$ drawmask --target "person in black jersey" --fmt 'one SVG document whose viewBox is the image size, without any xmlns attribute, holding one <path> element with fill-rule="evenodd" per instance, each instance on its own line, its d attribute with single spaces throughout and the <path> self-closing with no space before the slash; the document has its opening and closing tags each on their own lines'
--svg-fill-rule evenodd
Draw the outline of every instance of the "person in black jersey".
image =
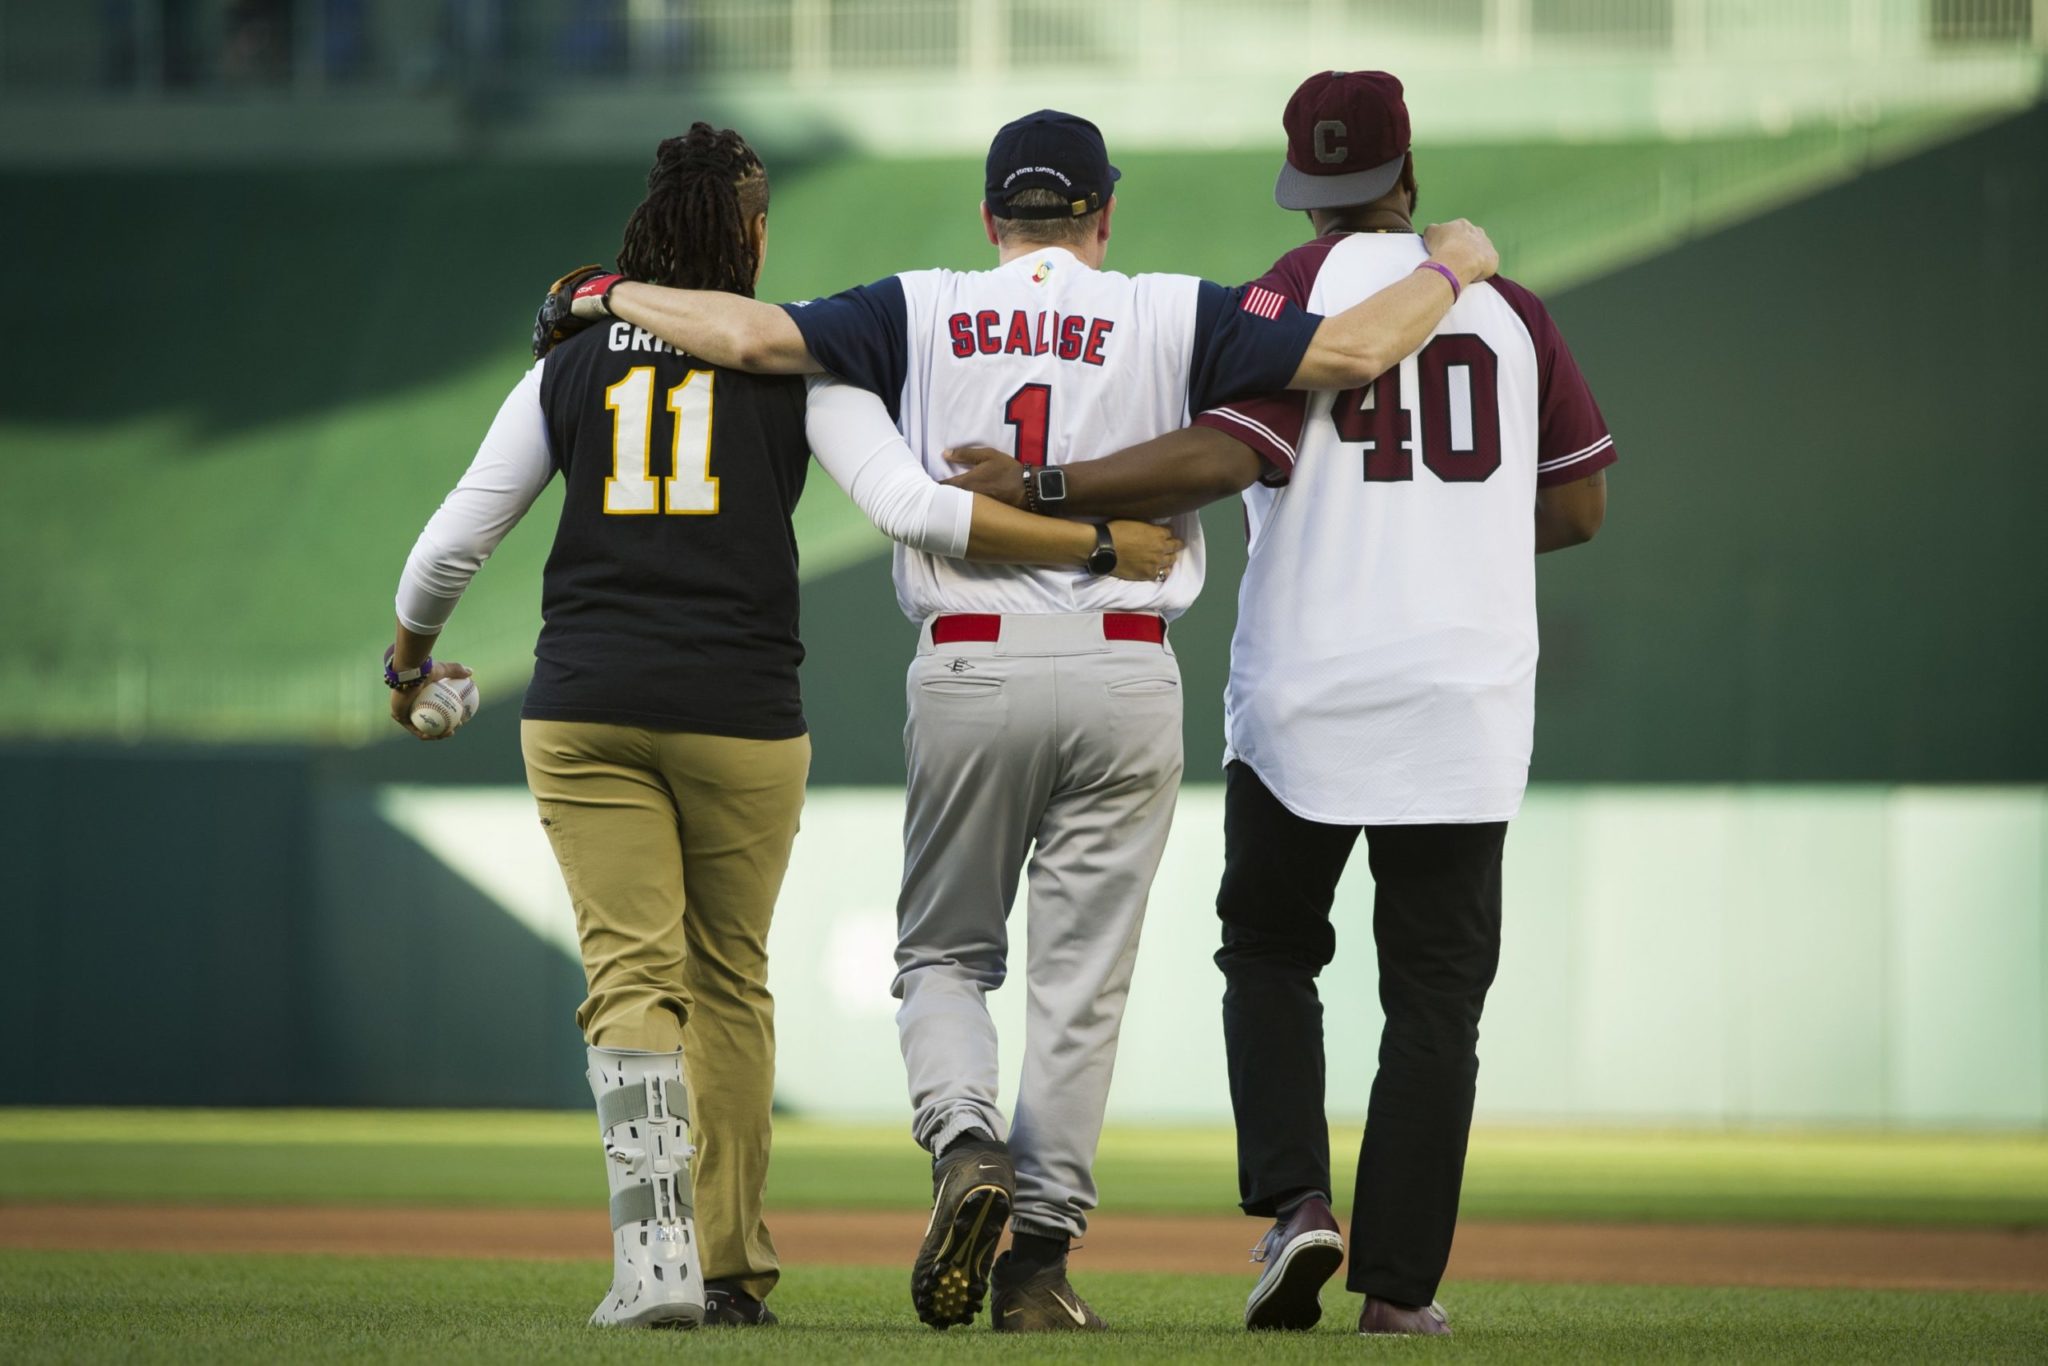
<svg viewBox="0 0 2048 1366">
<path fill-rule="evenodd" d="M 810 752 L 799 689 L 798 552 L 791 521 L 812 451 L 882 530 L 921 549 L 1148 578 L 1164 575 L 1180 545 L 1163 527 L 1112 522 L 1107 558 L 1095 528 L 1023 513 L 932 481 L 872 394 L 822 382 L 751 375 L 702 362 L 623 322 L 576 332 L 537 327 L 537 363 L 505 401 L 469 470 L 421 535 L 400 582 L 397 639 L 385 665 L 394 719 L 407 728 L 420 689 L 469 672 L 430 653 L 470 577 L 556 474 L 566 489 L 544 583 L 542 628 L 520 728 L 528 779 L 572 897 L 589 989 L 580 1011 L 612 1188 L 616 1275 L 593 1324 L 766 1324 L 779 1263 L 762 1217 L 774 1068 L 772 1005 L 766 982 L 766 933 L 798 824 Z M 765 254 L 768 174 L 739 134 L 700 123 L 662 146 L 617 258 L 620 273 L 635 280 L 751 295 Z"/>
</svg>

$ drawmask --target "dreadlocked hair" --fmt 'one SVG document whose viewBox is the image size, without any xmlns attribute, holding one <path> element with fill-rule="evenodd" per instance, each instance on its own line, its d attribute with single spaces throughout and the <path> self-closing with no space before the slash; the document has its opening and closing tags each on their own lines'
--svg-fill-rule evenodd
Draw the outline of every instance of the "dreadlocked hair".
<svg viewBox="0 0 2048 1366">
<path fill-rule="evenodd" d="M 628 220 L 617 260 L 618 272 L 634 280 L 661 285 L 753 295 L 758 262 L 748 226 L 769 207 L 769 183 L 764 163 L 738 132 L 699 121 L 684 135 L 663 140 L 647 180 L 648 194 Z"/>
</svg>

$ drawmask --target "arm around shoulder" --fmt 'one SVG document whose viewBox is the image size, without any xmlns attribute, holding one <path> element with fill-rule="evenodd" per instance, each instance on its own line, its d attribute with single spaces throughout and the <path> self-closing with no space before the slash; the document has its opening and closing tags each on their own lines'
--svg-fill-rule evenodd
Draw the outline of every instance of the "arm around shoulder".
<svg viewBox="0 0 2048 1366">
<path fill-rule="evenodd" d="M 806 374 L 822 370 L 788 312 L 779 306 L 723 291 L 685 290 L 625 281 L 612 288 L 606 304 L 612 316 L 653 333 L 686 353 L 728 368 L 763 374 Z"/>
<path fill-rule="evenodd" d="M 1423 234 L 1430 256 L 1424 266 L 1341 313 L 1323 319 L 1287 388 L 1298 390 L 1348 388 L 1368 384 L 1420 347 L 1443 319 L 1466 286 L 1496 274 L 1500 260 L 1484 230 L 1462 219 L 1432 226 Z"/>
</svg>

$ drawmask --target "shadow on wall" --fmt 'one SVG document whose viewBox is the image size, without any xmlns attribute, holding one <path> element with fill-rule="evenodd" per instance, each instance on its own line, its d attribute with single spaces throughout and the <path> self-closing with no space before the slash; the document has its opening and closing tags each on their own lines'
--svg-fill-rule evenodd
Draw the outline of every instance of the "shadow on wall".
<svg viewBox="0 0 2048 1366">
<path fill-rule="evenodd" d="M 1538 782 L 2038 782 L 2048 779 L 2048 730 L 2039 707 L 2048 661 L 2048 542 L 2037 525 L 2048 494 L 2037 390 L 2048 355 L 2048 263 L 2033 244 L 2048 211 L 2048 106 L 2044 106 L 1557 296 L 1550 303 L 1618 438 L 1609 522 L 1594 545 L 1543 558 L 1538 569 L 1543 646 L 1533 776 Z M 805 690 L 818 783 L 900 783 L 904 675 L 913 631 L 895 632 L 887 562 L 875 558 L 804 585 Z M 1223 688 L 1245 542 L 1240 509 L 1232 501 L 1208 509 L 1209 587 L 1171 635 L 1183 668 L 1189 781 L 1212 780 L 1220 764 Z M 516 745 L 502 715 L 459 762 L 494 781 L 521 782 Z M 378 747 L 408 782 L 438 779 L 397 742 Z M 1935 229 L 1919 206 L 1941 206 Z"/>
<path fill-rule="evenodd" d="M 163 171 L 11 172 L 0 178 L 0 238 L 27 257 L 77 263 L 61 311 L 38 319 L 38 345 L 14 348 L 0 376 L 0 408 L 14 421 L 103 424 L 160 412 L 191 413 L 204 435 L 324 412 L 433 383 L 519 350 L 550 279 L 579 263 L 613 260 L 623 223 L 645 193 L 646 161 L 534 165 L 486 164 L 303 170 L 183 168 Z M 103 351 L 114 337 L 145 340 L 149 363 L 123 366 L 119 383 L 108 384 L 105 368 L 77 364 L 80 353 Z M 799 176 L 821 151 L 770 158 L 777 177 Z M 661 137 L 687 129 L 688 116 L 648 134 L 648 158 Z M 506 204 L 531 203 L 532 212 L 506 216 Z"/>
<path fill-rule="evenodd" d="M 2048 659 L 2048 542 L 2038 526 L 2048 487 L 2038 392 L 2048 357 L 2048 263 L 2034 244 L 2048 212 L 2048 104 L 1557 296 L 1549 301 L 1617 436 L 1609 521 L 1593 545 L 1542 558 L 1538 574 L 1543 643 L 1532 776 L 1537 782 L 2039 782 L 2048 778 L 2048 732 L 2040 706 Z M 890 591 L 886 566 L 870 562 L 805 585 L 806 691 L 820 782 L 901 781 L 902 674 L 911 646 L 877 648 L 871 623 Z M 1211 780 L 1221 759 L 1222 693 L 1244 549 L 1241 510 L 1229 502 L 1205 513 L 1210 578 L 1201 600 L 1172 630 L 1185 681 L 1188 777 Z"/>
<path fill-rule="evenodd" d="M 2037 782 L 2048 777 L 2048 727 L 2041 723 L 2042 674 L 2048 671 L 2048 542 L 2037 525 L 2048 494 L 2038 393 L 2048 354 L 2048 267 L 2036 245 L 2048 205 L 2048 104 L 2012 119 L 1558 296 L 1552 306 L 1617 435 L 1608 524 L 1592 547 L 1545 558 L 1539 574 L 1543 637 L 1534 776 L 1542 781 Z"/>
<path fill-rule="evenodd" d="M 125 1104 L 558 1107 L 583 1105 L 582 1046 L 572 1015 L 583 993 L 579 969 L 378 816 L 367 788 L 323 785 L 317 760 L 304 751 L 128 750 L 53 747 L 8 751 L 0 761 L 0 860 L 10 869 L 9 912 L 0 916 L 0 1034 L 0 1104 Z"/>
<path fill-rule="evenodd" d="M 573 264 L 616 250 L 619 226 L 640 197 L 644 165 L 563 166 L 545 176 L 510 167 L 451 167 L 8 174 L 0 201 L 0 236 L 43 258 L 92 263 L 67 291 L 67 310 L 48 319 L 43 345 L 22 349 L 0 377 L 0 407 L 17 420 L 103 423 L 163 412 L 189 413 L 204 431 L 230 431 L 323 411 L 439 380 L 516 348 L 549 279 Z M 108 331 L 155 339 L 148 364 L 125 367 L 119 385 L 74 360 L 81 350 L 103 347 Z M 527 180 L 547 204 L 527 218 L 504 219 L 510 180 Z M 212 243 L 211 252 L 194 257 L 194 243 Z"/>
</svg>

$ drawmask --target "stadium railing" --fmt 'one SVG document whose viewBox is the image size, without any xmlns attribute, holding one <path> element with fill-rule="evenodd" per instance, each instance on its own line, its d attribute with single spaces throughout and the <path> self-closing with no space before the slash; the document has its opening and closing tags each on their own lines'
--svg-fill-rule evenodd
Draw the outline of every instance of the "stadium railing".
<svg viewBox="0 0 2048 1366">
<path fill-rule="evenodd" d="M 340 89 L 420 90 L 528 79 L 615 81 L 779 77 L 802 83 L 910 72 L 986 75 L 1023 70 L 1296 72 L 1308 53 L 1363 49 L 1387 66 L 1444 63 L 1512 68 L 1564 63 L 1871 62 L 1991 50 L 2048 50 L 2048 3 L 2039 0 L 1629 0 L 1121 0 L 598 0 L 111 0 L 60 7 L 33 0 L 0 0 L 0 95 L 54 89 L 149 96 L 268 89 L 314 94 Z"/>
</svg>

